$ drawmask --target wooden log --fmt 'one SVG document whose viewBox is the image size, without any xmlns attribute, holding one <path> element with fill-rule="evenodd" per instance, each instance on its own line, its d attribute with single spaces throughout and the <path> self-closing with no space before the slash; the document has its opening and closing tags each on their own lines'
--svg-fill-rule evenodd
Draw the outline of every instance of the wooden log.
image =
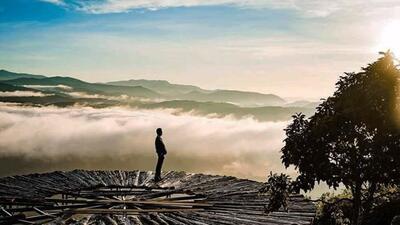
<svg viewBox="0 0 400 225">
<path fill-rule="evenodd" d="M 180 212 L 197 211 L 201 211 L 205 209 L 197 208 L 186 208 L 160 209 L 92 209 L 86 208 L 88 209 L 83 208 L 85 209 L 77 209 L 67 210 L 68 213 L 77 214 L 115 214 L 122 215 L 120 214 L 133 215 L 137 215 L 143 213 L 163 213 Z"/>
<path fill-rule="evenodd" d="M 163 201 L 134 201 L 112 200 L 100 200 L 70 199 L 47 199 L 45 200 L 49 202 L 64 203 L 82 203 L 103 204 L 123 204 L 130 205 L 128 204 L 137 205 L 147 205 L 164 206 L 185 207 L 210 207 L 214 206 L 212 204 L 204 203 L 189 202 L 185 202 Z"/>
</svg>

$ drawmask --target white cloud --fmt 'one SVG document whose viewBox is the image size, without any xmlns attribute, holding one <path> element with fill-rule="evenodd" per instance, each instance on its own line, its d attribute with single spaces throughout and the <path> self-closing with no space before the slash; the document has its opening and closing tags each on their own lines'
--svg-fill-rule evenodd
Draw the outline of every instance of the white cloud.
<svg viewBox="0 0 400 225">
<path fill-rule="evenodd" d="M 258 122 L 250 118 L 239 120 L 229 118 L 208 118 L 184 114 L 176 115 L 172 112 L 167 110 L 136 110 L 121 108 L 98 109 L 78 107 L 65 108 L 47 107 L 36 108 L 2 104 L 0 110 L 0 175 L 22 172 L 42 171 L 79 168 L 96 169 L 153 169 L 155 157 L 154 148 L 154 131 L 158 126 L 164 129 L 164 138 L 168 151 L 165 167 L 166 170 L 180 170 L 220 174 L 226 174 L 262 180 L 269 170 L 280 172 L 284 170 L 279 158 L 286 122 Z M 11 161 L 15 163 L 7 165 Z"/>
<path fill-rule="evenodd" d="M 104 0 L 100 1 L 92 0 L 86 1 L 78 0 L 74 0 L 75 8 L 82 11 L 98 14 L 99 13 L 113 13 L 126 12 L 133 9 L 139 9 L 144 8 L 152 10 L 155 10 L 163 8 L 176 7 L 188 7 L 205 6 L 228 5 L 236 6 L 241 7 L 261 7 L 286 8 L 294 6 L 292 0 L 285 1 L 253 0 L 172 0 L 168 1 L 158 0 Z"/>
<path fill-rule="evenodd" d="M 92 99 L 91 98 L 95 99 L 98 98 L 102 98 L 104 99 L 109 98 L 108 96 L 96 94 L 88 94 L 84 92 L 65 92 L 65 94 L 67 94 L 71 96 L 71 97 L 78 98 L 88 98 Z"/>
<path fill-rule="evenodd" d="M 53 94 L 45 94 L 41 92 L 25 91 L 11 91 L 13 92 L 4 91 L 6 92 L 0 91 L 0 97 L 41 97 L 50 96 Z"/>
<path fill-rule="evenodd" d="M 23 85 L 24 87 L 36 89 L 52 89 L 57 88 L 67 90 L 72 90 L 73 88 L 69 86 L 65 85 Z"/>
<path fill-rule="evenodd" d="M 62 92 L 74 98 L 79 98 L 98 99 L 105 99 L 119 101 L 127 101 L 146 102 L 158 102 L 165 101 L 165 99 L 153 99 L 137 97 L 130 96 L 123 94 L 124 95 L 115 96 L 96 94 L 89 94 L 85 92 L 77 92 L 74 91 L 70 92 Z"/>
</svg>

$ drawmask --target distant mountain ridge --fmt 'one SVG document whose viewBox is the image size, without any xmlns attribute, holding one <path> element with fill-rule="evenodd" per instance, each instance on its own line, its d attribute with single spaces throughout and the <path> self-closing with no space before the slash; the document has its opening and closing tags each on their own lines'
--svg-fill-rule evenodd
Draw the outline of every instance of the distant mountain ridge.
<svg viewBox="0 0 400 225">
<path fill-rule="evenodd" d="M 22 73 L 18 73 L 12 72 L 2 69 L 0 69 L 0 81 L 13 79 L 22 78 L 36 78 L 40 79 L 41 78 L 45 78 L 46 76 L 41 75 L 37 75 Z"/>
<path fill-rule="evenodd" d="M 158 93 L 167 95 L 172 96 L 189 93 L 189 92 L 194 91 L 207 92 L 207 90 L 205 90 L 199 87 L 192 85 L 177 84 L 173 84 L 167 81 L 163 80 L 153 80 L 139 79 L 137 80 L 133 79 L 129 79 L 131 80 L 121 81 L 116 81 L 105 83 L 108 84 L 112 85 L 129 86 L 141 86 L 152 90 L 158 92 Z"/>
<path fill-rule="evenodd" d="M 240 105 L 245 106 L 254 106 L 252 107 L 261 106 L 276 106 L 284 104 L 285 100 L 280 97 L 276 95 L 270 94 L 263 94 L 255 92 L 250 92 L 231 90 L 216 90 L 208 93 L 204 93 L 195 91 L 189 93 L 183 96 L 183 99 L 206 102 L 208 101 L 219 102 L 226 102 Z"/>
<path fill-rule="evenodd" d="M 277 95 L 245 91 L 229 90 L 208 90 L 192 85 L 175 84 L 161 80 L 138 80 L 118 81 L 106 83 L 92 83 L 69 77 L 56 76 L 52 77 L 11 72 L 0 69 L 0 102 L 10 102 L 28 105 L 52 105 L 63 107 L 77 104 L 96 107 L 123 106 L 144 109 L 172 109 L 178 112 L 193 113 L 203 116 L 215 116 L 219 117 L 232 116 L 236 118 L 251 117 L 261 121 L 286 121 L 296 112 L 302 112 L 308 115 L 315 111 L 315 105 L 304 101 L 289 103 Z"/>
<path fill-rule="evenodd" d="M 70 87 L 75 91 L 84 92 L 90 94 L 118 95 L 126 95 L 134 97 L 153 98 L 162 97 L 158 93 L 140 86 L 116 86 L 97 83 L 90 83 L 82 81 L 81 80 L 69 77 L 61 77 L 58 76 L 54 77 L 47 77 L 39 79 L 35 78 L 20 78 L 9 80 L 4 80 L 0 82 L 7 84 L 19 86 L 34 85 L 64 85 Z"/>
<path fill-rule="evenodd" d="M 36 75 L 24 73 L 16 73 L 4 70 L 0 70 L 0 82 L 10 85 L 18 86 L 22 87 L 35 85 L 37 86 L 42 85 L 46 86 L 53 85 L 62 85 L 70 87 L 74 91 L 83 92 L 88 94 L 117 95 L 125 95 L 135 97 L 153 99 L 176 100 L 186 100 L 206 102 L 230 103 L 240 106 L 249 107 L 272 106 L 282 106 L 287 104 L 285 100 L 277 95 L 246 91 L 217 89 L 218 90 L 207 90 L 194 85 L 174 84 L 164 80 L 160 80 L 132 79 L 124 81 L 116 81 L 105 83 L 90 83 L 75 78 L 58 76 L 48 77 L 41 75 Z"/>
<path fill-rule="evenodd" d="M 137 80 L 133 79 L 125 81 L 116 81 L 105 83 L 90 83 L 75 78 L 59 76 L 48 77 L 41 75 L 36 75 L 24 73 L 16 73 L 4 70 L 0 70 L 0 82 L 10 85 L 19 86 L 46 85 L 64 85 L 70 87 L 75 91 L 84 92 L 90 94 L 119 95 L 125 95 L 144 98 L 155 99 L 155 98 L 169 100 L 187 100 L 205 102 L 215 102 L 230 103 L 238 105 L 250 107 L 263 106 L 275 106 L 282 105 L 286 103 L 284 99 L 274 94 L 266 94 L 255 92 L 232 90 L 224 90 L 220 89 L 214 90 L 207 90 L 194 85 L 174 84 L 164 80 L 149 80 L 141 79 Z"/>
<path fill-rule="evenodd" d="M 182 100 L 188 100 L 206 102 L 225 102 L 245 106 L 255 107 L 258 106 L 276 106 L 285 104 L 287 102 L 282 98 L 273 94 L 266 94 L 255 92 L 232 90 L 225 90 L 221 89 L 213 90 L 208 90 L 192 85 L 173 84 L 163 80 L 147 80 L 143 79 L 137 80 L 132 79 L 125 81 L 119 81 L 109 82 L 106 84 L 126 86 L 142 86 L 164 95 L 165 98 L 171 100 L 175 99 Z"/>
</svg>

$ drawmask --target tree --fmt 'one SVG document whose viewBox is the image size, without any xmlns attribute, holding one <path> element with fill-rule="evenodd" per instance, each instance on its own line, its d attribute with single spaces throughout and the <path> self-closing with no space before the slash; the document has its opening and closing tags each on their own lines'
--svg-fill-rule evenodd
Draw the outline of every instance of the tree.
<svg viewBox="0 0 400 225">
<path fill-rule="evenodd" d="M 270 172 L 270 174 L 267 179 L 267 181 L 264 185 L 259 191 L 262 194 L 268 194 L 269 198 L 268 205 L 266 205 L 265 210 L 267 213 L 277 211 L 282 207 L 286 211 L 288 211 L 288 206 L 289 194 L 293 192 L 293 188 L 291 178 L 287 175 L 282 173 L 279 175 L 275 173 Z"/>
<path fill-rule="evenodd" d="M 370 212 L 375 194 L 380 186 L 400 183 L 400 108 L 399 100 L 400 88 L 399 84 L 400 72 L 394 62 L 394 56 L 388 51 L 375 62 L 362 69 L 360 73 L 345 73 L 336 84 L 336 90 L 333 95 L 325 100 L 318 106 L 314 115 L 307 119 L 303 114 L 294 114 L 292 123 L 285 129 L 286 134 L 285 145 L 282 149 L 282 161 L 286 167 L 295 166 L 299 173 L 296 181 L 301 189 L 307 191 L 312 189 L 316 182 L 325 181 L 330 187 L 337 188 L 341 183 L 352 192 L 352 224 L 359 225 L 363 215 Z"/>
</svg>

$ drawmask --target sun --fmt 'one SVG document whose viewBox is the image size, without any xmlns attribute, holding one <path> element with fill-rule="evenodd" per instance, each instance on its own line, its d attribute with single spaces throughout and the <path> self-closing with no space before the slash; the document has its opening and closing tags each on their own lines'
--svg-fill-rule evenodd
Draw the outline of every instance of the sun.
<svg viewBox="0 0 400 225">
<path fill-rule="evenodd" d="M 400 57 L 400 20 L 396 20 L 389 23 L 384 26 L 381 35 L 381 37 L 379 45 L 379 50 L 382 51 L 390 50 L 396 57 Z"/>
</svg>

